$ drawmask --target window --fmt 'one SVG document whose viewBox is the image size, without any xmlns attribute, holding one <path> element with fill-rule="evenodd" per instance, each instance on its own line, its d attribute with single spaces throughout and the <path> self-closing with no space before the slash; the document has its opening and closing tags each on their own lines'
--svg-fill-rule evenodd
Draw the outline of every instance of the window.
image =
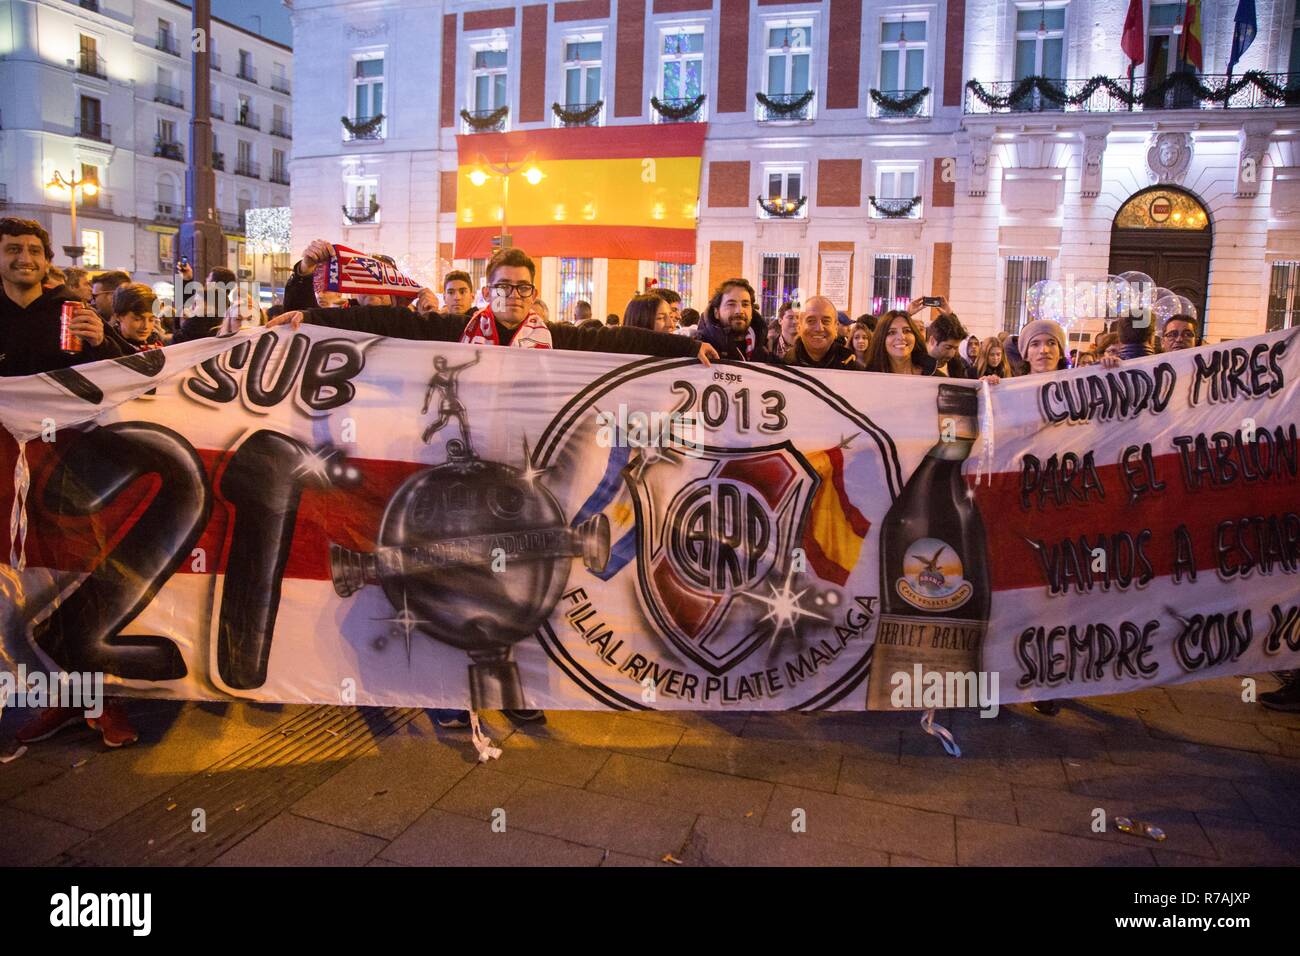
<svg viewBox="0 0 1300 956">
<path fill-rule="evenodd" d="M 83 135 L 98 138 L 103 137 L 103 128 L 101 118 L 101 101 L 93 97 L 82 95 L 80 99 L 80 125 L 79 132 Z"/>
<path fill-rule="evenodd" d="M 901 17 L 895 19 L 886 19 L 881 25 L 880 67 L 879 88 L 883 94 L 898 98 L 909 95 L 925 87 L 925 66 L 927 31 L 927 21 L 923 19 L 908 19 Z"/>
<path fill-rule="evenodd" d="M 689 264 L 662 262 L 656 262 L 656 277 L 660 288 L 669 289 L 678 293 L 682 299 L 681 308 L 692 308 L 693 272 L 693 266 Z"/>
<path fill-rule="evenodd" d="M 913 257 L 908 255 L 880 254 L 874 257 L 871 306 L 871 314 L 880 315 L 892 309 L 906 309 L 912 298 Z"/>
<path fill-rule="evenodd" d="M 1288 65 L 1292 80 L 1292 86 L 1300 85 L 1300 10 L 1298 10 L 1295 19 L 1291 35 Z"/>
<path fill-rule="evenodd" d="M 1266 328 L 1269 332 L 1292 328 L 1300 325 L 1300 261 L 1279 261 L 1272 264 Z"/>
<path fill-rule="evenodd" d="M 158 118 L 157 123 L 157 138 L 159 143 L 166 144 L 176 143 L 176 125 L 174 121 L 169 119 Z"/>
<path fill-rule="evenodd" d="M 255 81 L 256 75 L 254 71 L 252 54 L 246 50 L 240 49 L 238 52 L 238 76 L 247 80 Z"/>
<path fill-rule="evenodd" d="M 1178 44 L 1184 10 L 1183 3 L 1151 3 L 1148 16 L 1148 46 L 1145 65 L 1146 76 L 1149 81 L 1159 81 L 1178 69 Z"/>
<path fill-rule="evenodd" d="M 474 51 L 472 78 L 473 99 L 470 105 L 470 109 L 480 114 L 490 113 L 507 104 L 508 49 L 481 49 Z"/>
<path fill-rule="evenodd" d="M 803 166 L 783 167 L 764 166 L 764 171 L 767 184 L 765 194 L 768 206 L 778 210 L 789 210 L 793 217 L 804 218 L 807 214 L 806 204 L 799 207 L 801 200 L 806 200 L 806 194 L 803 189 Z M 760 218 L 772 218 L 775 214 L 760 207 L 759 214 Z"/>
<path fill-rule="evenodd" d="M 359 123 L 370 119 L 384 112 L 384 60 L 382 56 L 356 57 L 354 65 L 353 94 L 353 121 Z"/>
<path fill-rule="evenodd" d="M 273 71 L 271 85 L 273 89 L 279 92 L 286 93 L 290 93 L 290 87 L 285 64 L 281 62 L 277 61 L 273 63 Z"/>
<path fill-rule="evenodd" d="M 237 143 L 237 154 L 238 166 L 248 168 L 253 161 L 253 153 L 252 144 L 247 141 L 239 140 Z"/>
<path fill-rule="evenodd" d="M 98 186 L 100 179 L 98 166 L 82 162 L 80 175 L 81 181 L 94 183 Z M 89 195 L 83 189 L 81 203 L 83 207 L 95 208 L 99 207 L 103 198 L 103 193 L 97 189 L 94 195 Z M 108 202 L 104 202 L 105 208 Z"/>
<path fill-rule="evenodd" d="M 1049 8 L 1042 4 L 1036 7 L 1020 7 L 1016 11 L 1015 79 L 1019 80 L 1029 76 L 1042 76 L 1057 80 L 1064 79 L 1064 38 L 1066 10 L 1064 6 Z"/>
<path fill-rule="evenodd" d="M 594 300 L 593 258 L 559 258 L 559 300 L 556 306 L 558 310 L 551 314 L 561 317 L 571 315 L 575 303 L 581 299 L 590 302 Z"/>
<path fill-rule="evenodd" d="M 105 74 L 97 49 L 97 40 L 93 37 L 83 34 L 79 34 L 79 52 L 78 71 L 82 73 L 104 78 Z"/>
<path fill-rule="evenodd" d="M 799 97 L 811 88 L 811 21 L 793 22 L 779 24 L 769 24 L 767 31 L 767 79 L 765 93 L 770 97 L 785 95 Z"/>
<path fill-rule="evenodd" d="M 103 236 L 102 231 L 84 228 L 81 232 L 81 244 L 84 250 L 82 256 L 81 266 L 90 269 L 97 269 L 102 267 L 103 259 Z"/>
<path fill-rule="evenodd" d="M 349 179 L 345 186 L 346 221 L 352 225 L 376 223 L 379 219 L 378 180 L 374 178 L 366 179 Z"/>
<path fill-rule="evenodd" d="M 659 98 L 669 105 L 687 105 L 704 93 L 703 64 L 704 35 L 701 28 L 666 31 L 662 34 Z"/>
<path fill-rule="evenodd" d="M 280 149 L 272 149 L 271 172 L 271 181 L 283 184 L 288 182 L 288 175 L 287 168 L 285 164 L 285 152 Z"/>
<path fill-rule="evenodd" d="M 874 202 L 870 214 L 873 218 L 918 218 L 921 213 L 921 203 L 913 202 L 919 194 L 917 168 L 912 166 L 903 166 L 897 167 L 883 166 L 878 168 Z"/>
<path fill-rule="evenodd" d="M 178 201 L 178 192 L 175 178 L 168 174 L 159 176 L 156 187 L 157 199 L 156 218 L 179 218 Z"/>
<path fill-rule="evenodd" d="M 176 233 L 158 233 L 158 259 L 160 272 L 169 272 L 174 268 L 175 260 L 175 249 Z"/>
<path fill-rule="evenodd" d="M 1026 320 L 1026 297 L 1028 289 L 1036 282 L 1047 278 L 1049 260 L 1044 257 L 1029 257 L 1016 256 L 1005 259 L 1005 295 L 1003 330 L 1016 335 Z"/>
<path fill-rule="evenodd" d="M 570 38 L 565 44 L 565 59 L 564 76 L 566 109 L 584 108 L 602 100 L 601 68 L 602 64 L 602 40 L 597 37 Z"/>
<path fill-rule="evenodd" d="M 769 319 L 775 316 L 780 303 L 787 300 L 796 301 L 799 297 L 800 258 L 797 254 L 781 253 L 763 254 L 761 262 L 760 311 L 763 316 Z"/>
</svg>

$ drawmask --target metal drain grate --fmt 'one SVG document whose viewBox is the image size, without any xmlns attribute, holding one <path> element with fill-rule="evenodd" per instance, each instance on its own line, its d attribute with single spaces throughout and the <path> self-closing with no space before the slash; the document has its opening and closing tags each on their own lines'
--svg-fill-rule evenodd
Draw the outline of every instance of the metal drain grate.
<svg viewBox="0 0 1300 956">
<path fill-rule="evenodd" d="M 321 706 L 306 711 L 119 820 L 67 852 L 60 863 L 75 864 L 188 866 L 206 865 L 357 758 L 422 713 L 416 708 L 348 708 Z M 202 808 L 206 815 L 206 832 L 193 832 L 193 809 Z"/>
</svg>

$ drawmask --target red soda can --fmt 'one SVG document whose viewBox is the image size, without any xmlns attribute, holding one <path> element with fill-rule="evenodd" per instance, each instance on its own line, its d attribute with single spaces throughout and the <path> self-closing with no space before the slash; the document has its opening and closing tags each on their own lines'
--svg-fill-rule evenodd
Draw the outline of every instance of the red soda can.
<svg viewBox="0 0 1300 956">
<path fill-rule="evenodd" d="M 81 338 L 70 330 L 70 324 L 80 306 L 78 302 L 70 301 L 62 302 L 60 324 L 60 347 L 64 352 L 73 353 L 78 353 L 82 351 L 83 345 Z"/>
</svg>

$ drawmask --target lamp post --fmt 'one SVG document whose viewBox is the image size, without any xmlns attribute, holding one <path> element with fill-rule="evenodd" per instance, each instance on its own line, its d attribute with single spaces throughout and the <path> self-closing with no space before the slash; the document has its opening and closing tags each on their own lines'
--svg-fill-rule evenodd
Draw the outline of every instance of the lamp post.
<svg viewBox="0 0 1300 956">
<path fill-rule="evenodd" d="M 56 170 L 46 187 L 52 190 L 68 189 L 69 193 L 72 244 L 63 246 L 63 250 L 76 266 L 84 251 L 84 247 L 78 243 L 77 212 L 78 191 L 80 188 L 82 195 L 93 197 L 98 193 L 98 184 L 95 180 L 79 176 L 75 177 L 70 176 L 65 178 L 62 173 Z"/>
<path fill-rule="evenodd" d="M 469 175 L 470 180 L 475 186 L 482 187 L 490 177 L 484 168 L 502 179 L 501 235 L 497 236 L 499 248 L 511 248 L 511 237 L 508 230 L 507 215 L 510 176 L 522 171 L 524 179 L 531 185 L 536 185 L 546 176 L 534 163 L 535 153 L 529 153 L 522 162 L 511 164 L 507 153 L 504 163 L 498 164 L 489 163 L 483 155 L 478 156 L 477 167 Z"/>
</svg>

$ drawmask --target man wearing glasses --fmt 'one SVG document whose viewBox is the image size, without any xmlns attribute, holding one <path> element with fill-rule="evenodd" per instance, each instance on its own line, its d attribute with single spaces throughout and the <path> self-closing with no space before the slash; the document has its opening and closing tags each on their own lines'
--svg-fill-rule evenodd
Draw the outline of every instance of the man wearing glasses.
<svg viewBox="0 0 1300 956">
<path fill-rule="evenodd" d="M 1197 327 L 1196 320 L 1186 314 L 1179 314 L 1170 317 L 1165 323 L 1161 335 L 1162 350 L 1166 352 L 1194 348 L 1197 344 Z"/>
</svg>

